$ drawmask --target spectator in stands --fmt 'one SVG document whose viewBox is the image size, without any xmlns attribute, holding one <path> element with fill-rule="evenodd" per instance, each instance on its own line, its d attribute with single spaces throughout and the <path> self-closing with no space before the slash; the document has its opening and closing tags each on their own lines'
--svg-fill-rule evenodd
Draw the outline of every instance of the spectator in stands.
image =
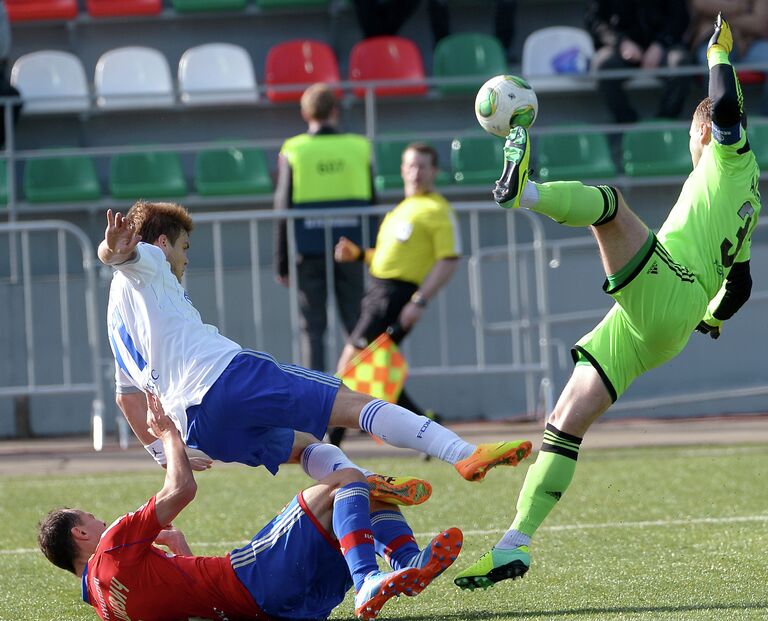
<svg viewBox="0 0 768 621">
<path fill-rule="evenodd" d="M 396 508 L 369 500 L 368 487 L 356 469 L 342 469 L 332 472 L 318 484 L 301 492 L 247 544 L 223 556 L 194 556 L 182 532 L 170 524 L 194 499 L 197 487 L 181 437 L 173 422 L 150 399 L 151 410 L 147 425 L 163 444 L 168 460 L 164 486 L 142 506 L 109 525 L 80 509 L 52 510 L 39 526 L 38 544 L 49 561 L 81 578 L 83 600 L 92 606 L 101 619 L 186 619 L 190 617 L 216 619 L 326 619 L 354 584 L 356 617 L 373 620 L 387 600 L 398 594 L 417 595 L 458 557 L 463 539 L 460 529 L 451 528 L 437 535 L 423 550 L 419 550 L 411 528 Z M 376 555 L 385 557 L 393 571 L 379 572 Z M 170 553 L 155 546 L 166 545 Z"/>
<path fill-rule="evenodd" d="M 403 25 L 415 12 L 420 4 L 419 0 L 352 0 L 364 38 L 397 34 Z M 450 33 L 450 26 L 448 0 L 428 0 L 428 8 L 431 28 L 435 44 Z"/>
<path fill-rule="evenodd" d="M 473 445 L 441 425 L 398 406 L 349 389 L 338 378 L 294 365 L 281 364 L 268 354 L 245 349 L 220 334 L 215 327 L 204 323 L 181 284 L 187 265 L 187 253 L 194 224 L 187 210 L 177 204 L 136 202 L 125 216 L 108 210 L 106 231 L 97 251 L 101 263 L 114 267 L 107 311 L 109 341 L 115 358 L 116 401 L 137 437 L 157 462 L 163 464 L 163 448 L 146 429 L 147 395 L 157 395 L 189 446 L 219 460 L 266 468 L 275 475 L 281 464 L 301 461 L 307 474 L 314 472 L 310 462 L 319 460 L 331 467 L 354 467 L 338 448 L 317 442 L 330 425 L 362 429 L 385 440 L 388 444 L 427 453 L 453 465 L 458 474 L 471 482 L 481 480 L 489 469 L 498 465 L 515 465 L 530 454 L 531 443 L 518 441 Z M 425 489 L 417 480 L 413 486 L 406 482 L 402 491 Z M 377 482 L 390 486 L 384 476 Z M 418 315 L 419 307 L 410 311 Z"/>
<path fill-rule="evenodd" d="M 711 32 L 711 24 L 720 10 L 727 10 L 728 21 L 732 29 L 735 43 L 731 58 L 734 62 L 748 64 L 764 63 L 768 70 L 768 0 L 730 0 L 726 2 L 719 0 L 691 0 L 691 8 L 692 34 L 691 39 L 693 51 L 700 63 L 707 64 L 707 45 Z M 768 82 L 766 80 L 760 107 L 760 114 L 768 116 Z"/>
<path fill-rule="evenodd" d="M 368 206 L 373 203 L 374 195 L 371 165 L 371 144 L 365 137 L 338 131 L 339 104 L 333 91 L 325 84 L 319 83 L 308 87 L 301 99 L 301 115 L 308 125 L 307 132 L 291 138 L 283 144 L 279 158 L 277 187 L 274 199 L 275 211 Z M 359 318 L 361 300 L 364 288 L 364 271 L 361 264 L 336 264 L 325 247 L 325 221 L 321 219 L 300 219 L 295 221 L 297 260 L 296 268 L 301 318 L 301 365 L 318 370 L 326 370 L 329 366 L 326 360 L 324 339 L 327 326 L 326 302 L 328 293 L 326 259 L 330 260 L 333 271 L 334 292 L 342 324 L 348 335 Z M 275 224 L 276 279 L 283 285 L 289 286 L 287 239 L 287 223 L 284 219 Z M 362 238 L 361 219 L 355 216 L 334 220 L 331 234 L 333 245 L 343 235 L 360 243 Z"/>
<path fill-rule="evenodd" d="M 428 303 L 449 280 L 457 268 L 461 249 L 458 226 L 452 207 L 443 197 L 435 192 L 435 181 L 438 170 L 437 152 L 431 146 L 421 143 L 414 143 L 405 148 L 402 156 L 401 173 L 404 184 L 405 199 L 386 215 L 379 229 L 375 247 L 366 250 L 347 238 L 342 238 L 335 247 L 335 259 L 340 262 L 365 262 L 369 267 L 371 280 L 362 303 L 361 317 L 343 351 L 337 366 L 340 373 L 359 352 L 389 328 L 394 327 L 392 339 L 398 343 L 420 319 Z M 398 404 L 421 415 L 424 414 L 403 389 Z"/>
<path fill-rule="evenodd" d="M 405 22 L 414 14 L 420 4 L 419 0 L 353 0 L 359 23 L 365 38 L 387 35 L 396 35 Z M 494 26 L 496 35 L 509 55 L 511 49 L 514 33 L 517 0 L 495 0 Z M 449 4 L 448 0 L 428 0 L 428 11 L 434 45 L 451 32 Z"/>
<path fill-rule="evenodd" d="M 572 485 L 584 435 L 640 375 L 669 361 L 682 352 L 694 330 L 717 340 L 724 325 L 749 299 L 752 287 L 750 263 L 751 241 L 761 208 L 759 188 L 760 170 L 749 144 L 739 80 L 728 58 L 734 44 L 727 22 L 718 15 L 708 46 L 709 95 L 696 106 L 689 127 L 689 149 L 693 167 L 673 208 L 657 235 L 632 211 L 616 187 L 588 186 L 574 180 L 539 184 L 527 178 L 531 144 L 526 128 L 513 128 L 504 147 L 505 166 L 492 194 L 502 207 L 530 209 L 569 227 L 589 227 L 597 243 L 605 277 L 603 290 L 614 299 L 614 306 L 594 329 L 580 339 L 571 351 L 575 368 L 547 420 L 537 461 L 530 467 L 518 497 L 514 522 L 492 549 L 453 580 L 460 588 L 486 588 L 502 580 L 520 578 L 530 569 L 530 541 Z"/>
<path fill-rule="evenodd" d="M 0 0 L 0 97 L 19 97 L 19 91 L 11 85 L 8 75 L 8 68 L 12 42 L 10 24 L 4 0 Z M 0 148 L 4 147 L 6 134 L 4 109 L 3 113 L 0 117 Z M 22 102 L 13 105 L 13 123 L 15 126 L 22 108 Z"/>
<path fill-rule="evenodd" d="M 600 70 L 635 68 L 647 70 L 663 67 L 678 67 L 690 63 L 690 54 L 685 38 L 689 18 L 686 0 L 645 0 L 641 2 L 628 2 L 624 0 L 589 0 L 586 15 L 586 25 L 594 40 L 596 52 L 593 61 L 593 69 Z M 638 120 L 638 113 L 631 105 L 623 87 L 625 79 L 605 79 L 599 81 L 599 88 L 616 123 L 630 123 Z M 656 116 L 664 118 L 677 118 L 681 113 L 689 87 L 690 79 L 684 76 L 666 79 Z"/>
</svg>

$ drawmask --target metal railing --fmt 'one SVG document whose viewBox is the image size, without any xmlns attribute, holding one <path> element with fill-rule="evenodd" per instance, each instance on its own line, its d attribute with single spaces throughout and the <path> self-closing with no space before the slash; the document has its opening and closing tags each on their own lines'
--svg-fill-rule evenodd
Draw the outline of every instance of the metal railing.
<svg viewBox="0 0 768 621">
<path fill-rule="evenodd" d="M 99 316 L 97 303 L 96 260 L 93 246 L 83 231 L 67 221 L 48 220 L 50 221 L 0 223 L 0 236 L 7 235 L 11 241 L 18 238 L 20 254 L 17 274 L 10 273 L 6 282 L 8 287 L 20 287 L 24 317 L 22 325 L 10 317 L 9 325 L 23 329 L 24 361 L 17 361 L 16 368 L 24 368 L 25 381 L 14 384 L 10 382 L 0 384 L 0 397 L 30 396 L 86 393 L 92 395 L 91 417 L 94 449 L 101 450 L 103 443 L 103 423 L 104 399 L 101 372 L 101 346 L 100 335 L 104 323 Z M 76 278 L 70 273 L 67 256 L 67 238 L 76 242 L 82 257 L 83 301 L 77 308 L 84 316 L 90 365 L 73 358 L 73 325 L 75 317 L 71 310 L 71 293 Z M 59 343 L 48 341 L 45 348 L 46 356 L 57 349 L 61 352 L 60 369 L 60 381 L 42 381 L 39 375 L 39 354 L 38 331 L 42 326 L 34 320 L 36 308 L 44 308 L 46 317 L 55 317 L 57 310 L 59 317 Z M 40 248 L 45 248 L 46 258 L 56 257 L 57 299 L 37 299 L 35 295 L 32 264 L 34 254 L 40 254 Z M 34 234 L 55 234 L 55 246 L 42 244 L 34 245 L 31 238 Z M 87 381 L 79 381 L 75 374 L 88 376 Z M 78 373 L 72 371 L 76 365 Z"/>
</svg>

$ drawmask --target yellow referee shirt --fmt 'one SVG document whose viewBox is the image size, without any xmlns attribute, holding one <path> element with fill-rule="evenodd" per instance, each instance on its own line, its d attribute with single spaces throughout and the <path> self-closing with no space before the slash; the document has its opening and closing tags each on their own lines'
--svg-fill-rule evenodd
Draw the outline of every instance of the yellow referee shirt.
<svg viewBox="0 0 768 621">
<path fill-rule="evenodd" d="M 453 208 L 443 197 L 435 193 L 407 197 L 384 217 L 378 232 L 374 254 L 370 267 L 371 276 L 381 279 L 395 279 L 420 285 L 438 260 L 461 256 L 461 245 L 458 225 Z"/>
</svg>

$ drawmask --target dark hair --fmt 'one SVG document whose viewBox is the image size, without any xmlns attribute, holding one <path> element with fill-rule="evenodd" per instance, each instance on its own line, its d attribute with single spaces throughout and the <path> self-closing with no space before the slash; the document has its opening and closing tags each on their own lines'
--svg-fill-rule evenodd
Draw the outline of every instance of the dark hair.
<svg viewBox="0 0 768 621">
<path fill-rule="evenodd" d="M 338 101 L 334 93 L 326 83 L 315 83 L 306 89 L 302 95 L 300 103 L 301 109 L 306 118 L 316 121 L 321 122 L 327 121 L 330 117 L 334 110 L 338 108 Z"/>
<path fill-rule="evenodd" d="M 170 242 L 174 244 L 183 230 L 189 234 L 195 226 L 187 210 L 180 205 L 173 203 L 137 201 L 128 211 L 126 217 L 143 241 L 152 244 L 163 234 L 167 236 Z"/>
<path fill-rule="evenodd" d="M 711 124 L 712 120 L 712 111 L 713 105 L 712 101 L 709 97 L 705 97 L 698 105 L 693 116 L 694 123 L 702 123 Z"/>
<path fill-rule="evenodd" d="M 438 166 L 438 154 L 435 148 L 426 143 L 420 142 L 412 142 L 404 149 L 403 154 L 410 150 L 416 151 L 418 153 L 430 156 L 432 164 L 435 168 Z"/>
<path fill-rule="evenodd" d="M 77 510 L 68 508 L 54 509 L 41 521 L 38 527 L 38 544 L 41 550 L 48 560 L 59 568 L 75 573 L 74 562 L 77 555 L 77 546 L 70 530 L 81 522 Z"/>
</svg>

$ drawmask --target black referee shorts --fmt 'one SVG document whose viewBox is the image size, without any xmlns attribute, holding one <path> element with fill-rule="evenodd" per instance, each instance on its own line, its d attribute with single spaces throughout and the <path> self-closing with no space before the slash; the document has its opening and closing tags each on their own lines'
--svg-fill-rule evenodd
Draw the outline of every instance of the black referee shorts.
<svg viewBox="0 0 768 621">
<path fill-rule="evenodd" d="M 418 285 L 400 280 L 372 278 L 369 286 L 362 300 L 360 318 L 349 338 L 349 343 L 358 348 L 362 349 L 372 342 L 390 326 L 395 324 L 403 307 L 408 303 L 411 297 L 418 289 Z M 405 335 L 401 332 L 401 336 L 395 339 L 396 343 Z"/>
</svg>

